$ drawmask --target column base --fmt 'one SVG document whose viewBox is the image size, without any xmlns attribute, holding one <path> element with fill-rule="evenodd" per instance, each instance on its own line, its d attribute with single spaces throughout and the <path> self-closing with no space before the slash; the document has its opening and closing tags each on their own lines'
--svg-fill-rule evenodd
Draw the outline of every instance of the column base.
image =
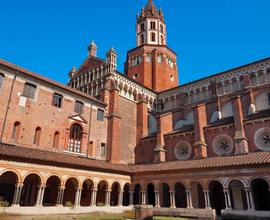
<svg viewBox="0 0 270 220">
<path fill-rule="evenodd" d="M 57 204 L 56 207 L 63 207 L 63 205 L 61 204 Z"/>
<path fill-rule="evenodd" d="M 43 205 L 39 204 L 40 205 L 35 205 L 35 207 L 43 207 Z"/>
<path fill-rule="evenodd" d="M 20 207 L 20 205 L 18 204 L 12 204 L 11 207 Z"/>
<path fill-rule="evenodd" d="M 170 206 L 170 208 L 175 209 L 177 207 L 173 206 Z"/>
</svg>

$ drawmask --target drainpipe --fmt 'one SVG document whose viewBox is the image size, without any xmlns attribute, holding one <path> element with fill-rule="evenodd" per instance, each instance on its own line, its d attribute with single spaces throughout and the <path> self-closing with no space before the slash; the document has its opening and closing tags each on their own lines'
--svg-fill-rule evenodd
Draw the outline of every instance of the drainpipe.
<svg viewBox="0 0 270 220">
<path fill-rule="evenodd" d="M 6 123 L 8 113 L 10 105 L 12 93 L 13 92 L 14 84 L 16 79 L 19 74 L 19 71 L 17 70 L 12 82 L 12 84 L 9 95 L 7 106 L 5 113 L 3 124 L 0 138 L 0 143 L 2 143 L 3 136 Z"/>
</svg>

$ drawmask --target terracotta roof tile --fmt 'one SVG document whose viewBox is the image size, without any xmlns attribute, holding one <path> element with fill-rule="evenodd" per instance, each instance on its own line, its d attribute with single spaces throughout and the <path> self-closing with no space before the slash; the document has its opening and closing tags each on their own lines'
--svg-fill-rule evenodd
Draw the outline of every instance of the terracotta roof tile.
<svg viewBox="0 0 270 220">
<path fill-rule="evenodd" d="M 62 167 L 67 167 L 77 169 L 82 169 L 94 171 L 107 172 L 121 173 L 125 174 L 129 174 L 130 172 L 128 165 L 118 164 L 114 164 L 103 161 L 100 161 L 83 157 L 76 156 L 65 153 L 61 153 L 44 150 L 29 148 L 31 147 L 24 147 L 12 145 L 5 144 L 1 143 L 0 146 L 0 159 L 7 160 L 9 159 L 18 161 L 41 164 L 46 165 L 54 165 Z"/>
<path fill-rule="evenodd" d="M 139 165 L 134 165 L 130 167 L 133 173 L 156 172 L 172 171 L 185 170 L 200 169 L 219 168 L 223 168 L 237 166 L 244 166 L 261 165 L 265 164 L 270 165 L 270 152 L 257 152 L 253 153 L 239 155 L 223 156 L 212 157 L 204 159 L 195 160 L 179 161 L 168 162 L 159 164 Z"/>
</svg>

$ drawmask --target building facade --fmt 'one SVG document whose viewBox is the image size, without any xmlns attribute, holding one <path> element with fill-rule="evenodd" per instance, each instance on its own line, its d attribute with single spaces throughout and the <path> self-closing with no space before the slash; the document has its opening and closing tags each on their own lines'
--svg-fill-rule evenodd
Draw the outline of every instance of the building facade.
<svg viewBox="0 0 270 220">
<path fill-rule="evenodd" d="M 166 24 L 162 10 L 157 10 L 153 2 L 149 0 L 136 19 L 136 48 L 128 51 L 124 74 L 117 71 L 117 53 L 112 47 L 106 54 L 105 59 L 97 57 L 97 47 L 93 41 L 89 44 L 87 57 L 77 69 L 73 67 L 69 73 L 69 85 L 63 85 L 0 59 L 0 201 L 7 201 L 10 206 L 7 210 L 12 213 L 22 213 L 30 207 L 46 210 L 58 206 L 57 212 L 65 212 L 63 205 L 74 204 L 82 212 L 88 212 L 97 208 L 116 206 L 118 210 L 130 209 L 134 204 L 151 204 L 157 209 L 166 207 L 170 210 L 184 209 L 191 213 L 210 212 L 245 215 L 268 215 L 270 210 L 270 152 L 270 59 L 265 59 L 186 84 L 178 86 L 178 69 L 175 52 L 167 46 Z"/>
</svg>

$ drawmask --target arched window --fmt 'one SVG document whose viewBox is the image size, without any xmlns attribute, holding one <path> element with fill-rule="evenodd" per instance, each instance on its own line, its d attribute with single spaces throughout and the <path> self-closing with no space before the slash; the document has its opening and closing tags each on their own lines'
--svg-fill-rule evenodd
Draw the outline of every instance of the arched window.
<svg viewBox="0 0 270 220">
<path fill-rule="evenodd" d="M 0 87 L 1 89 L 4 79 L 4 75 L 2 74 L 0 74 Z"/>
<path fill-rule="evenodd" d="M 155 33 L 151 33 L 151 41 L 154 42 L 156 41 L 156 34 Z"/>
<path fill-rule="evenodd" d="M 78 124 L 73 124 L 71 127 L 69 141 L 68 146 L 68 150 L 72 152 L 75 152 L 80 153 L 81 151 L 82 134 L 83 132 L 82 127 Z"/>
<path fill-rule="evenodd" d="M 144 44 L 144 34 L 141 34 L 140 36 L 141 40 L 140 38 L 141 44 Z"/>
<path fill-rule="evenodd" d="M 38 126 L 35 131 L 34 142 L 35 145 L 39 146 L 40 144 L 41 130 L 40 126 L 39 128 Z"/>
<path fill-rule="evenodd" d="M 17 143 L 19 136 L 21 124 L 20 122 L 15 122 L 13 128 L 12 136 L 12 140 L 16 141 Z"/>
<path fill-rule="evenodd" d="M 60 134 L 57 130 L 54 134 L 53 144 L 53 148 L 56 149 L 58 149 L 60 137 Z"/>
</svg>

